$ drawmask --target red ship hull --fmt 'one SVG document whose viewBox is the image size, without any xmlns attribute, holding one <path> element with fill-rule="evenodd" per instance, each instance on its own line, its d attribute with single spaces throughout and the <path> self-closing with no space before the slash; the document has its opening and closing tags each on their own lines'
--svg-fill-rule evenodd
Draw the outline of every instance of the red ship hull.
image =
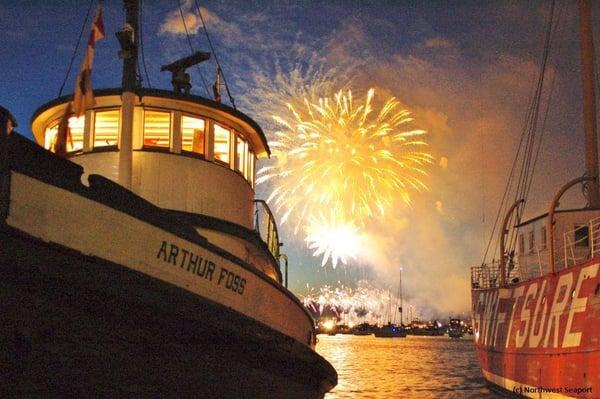
<svg viewBox="0 0 600 399">
<path fill-rule="evenodd" d="M 537 398 L 600 398 L 600 257 L 556 273 L 501 288 L 472 289 L 472 312 L 477 354 L 485 377 L 488 381 L 507 390 L 526 397 Z"/>
</svg>

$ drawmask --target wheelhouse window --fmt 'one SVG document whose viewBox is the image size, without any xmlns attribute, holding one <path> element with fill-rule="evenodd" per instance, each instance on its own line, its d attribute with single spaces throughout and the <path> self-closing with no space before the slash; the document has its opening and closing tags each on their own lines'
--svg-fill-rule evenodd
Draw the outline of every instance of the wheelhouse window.
<svg viewBox="0 0 600 399">
<path fill-rule="evenodd" d="M 241 137 L 236 135 L 235 139 L 236 141 L 236 147 L 235 170 L 241 173 L 247 180 L 247 170 L 248 148 L 248 143 Z"/>
<path fill-rule="evenodd" d="M 110 110 L 108 111 L 99 111 L 95 113 L 94 124 L 94 148 L 109 146 L 115 146 L 118 144 L 118 140 L 120 116 L 120 110 Z"/>
<path fill-rule="evenodd" d="M 206 124 L 204 119 L 183 115 L 181 119 L 182 149 L 184 151 L 192 152 L 200 154 L 205 154 L 205 128 Z"/>
<path fill-rule="evenodd" d="M 221 126 L 215 123 L 214 128 L 214 156 L 215 160 L 218 160 L 227 164 L 229 164 L 230 156 L 230 151 L 231 133 L 230 129 Z"/>
<path fill-rule="evenodd" d="M 143 142 L 145 147 L 153 147 L 170 148 L 171 130 L 170 132 L 171 120 L 171 113 L 169 112 L 154 111 L 150 110 L 144 110 L 144 138 Z"/>
<path fill-rule="evenodd" d="M 83 149 L 83 136 L 85 116 L 77 117 L 73 116 L 68 119 L 68 127 L 66 147 L 67 152 L 74 152 Z M 58 128 L 61 121 L 57 120 L 46 129 L 45 134 L 45 148 L 55 152 L 56 148 L 56 143 L 58 135 Z"/>
<path fill-rule="evenodd" d="M 246 178 L 250 183 L 253 188 L 254 186 L 254 177 L 255 157 L 253 151 L 249 151 L 248 154 L 248 159 L 246 172 L 245 176 Z"/>
</svg>

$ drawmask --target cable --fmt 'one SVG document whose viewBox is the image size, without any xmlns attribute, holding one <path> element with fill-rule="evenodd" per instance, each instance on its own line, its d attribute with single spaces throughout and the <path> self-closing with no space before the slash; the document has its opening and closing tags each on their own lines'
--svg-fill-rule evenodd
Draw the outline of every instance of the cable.
<svg viewBox="0 0 600 399">
<path fill-rule="evenodd" d="M 194 0 L 195 4 L 203 26 L 211 51 L 213 54 L 218 67 L 220 69 L 228 96 L 232 105 L 234 109 L 237 109 L 233 98 L 230 92 L 229 86 L 224 73 L 213 46 L 205 23 L 203 18 L 202 13 L 197 0 Z"/>
<path fill-rule="evenodd" d="M 181 7 L 180 0 L 177 0 L 179 10 L 180 14 L 186 34 L 187 39 L 190 50 L 191 50 L 193 54 L 195 51 L 193 47 L 189 33 L 187 28 L 187 24 L 186 24 L 184 15 Z M 196 63 L 196 67 L 201 77 L 204 87 L 209 98 L 211 98 L 211 95 L 204 77 L 199 67 Z"/>
<path fill-rule="evenodd" d="M 146 79 L 149 88 L 152 88 L 151 82 L 149 76 L 147 69 L 145 57 L 143 34 L 143 0 L 140 0 L 139 15 L 139 37 L 141 54 L 142 62 Z"/>
<path fill-rule="evenodd" d="M 65 77 L 61 86 L 59 90 L 58 97 L 61 96 L 65 85 L 67 81 L 78 49 L 81 41 L 82 36 L 86 27 L 93 4 L 94 0 L 90 0 L 90 5 L 89 3 L 88 9 L 77 40 L 75 48 L 71 57 Z"/>
</svg>

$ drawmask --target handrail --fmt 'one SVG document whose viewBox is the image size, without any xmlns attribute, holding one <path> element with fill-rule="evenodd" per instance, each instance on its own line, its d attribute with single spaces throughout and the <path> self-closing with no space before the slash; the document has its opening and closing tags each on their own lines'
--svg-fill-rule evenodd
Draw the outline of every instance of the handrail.
<svg viewBox="0 0 600 399">
<path fill-rule="evenodd" d="M 505 237 L 508 233 L 507 225 L 513 212 L 518 206 L 520 204 L 524 202 L 524 199 L 518 199 L 509 209 L 507 213 L 503 222 L 501 233 L 500 242 L 500 286 L 503 287 L 506 285 L 506 265 L 504 252 L 505 250 Z"/>
<path fill-rule="evenodd" d="M 549 263 L 550 273 L 555 273 L 554 260 L 554 233 L 553 229 L 554 223 L 554 215 L 556 207 L 557 207 L 562 196 L 568 189 L 577 184 L 586 181 L 591 181 L 596 179 L 596 177 L 590 176 L 583 176 L 572 180 L 563 186 L 557 193 L 553 199 L 550 206 L 548 214 L 547 225 L 548 239 L 549 237 L 548 248 L 548 257 Z"/>
<path fill-rule="evenodd" d="M 264 200 L 256 199 L 255 198 L 254 202 L 256 206 L 256 211 L 255 216 L 256 216 L 254 229 L 268 246 L 269 250 L 275 259 L 278 261 L 280 256 L 279 249 L 282 244 L 279 241 L 279 237 L 276 223 L 275 222 L 275 218 L 267 204 Z M 261 233 L 260 228 L 259 213 L 259 209 L 258 207 L 259 203 L 262 207 L 262 210 L 266 213 L 267 219 L 267 228 L 265 233 Z M 266 238 L 262 235 L 266 234 Z"/>
</svg>

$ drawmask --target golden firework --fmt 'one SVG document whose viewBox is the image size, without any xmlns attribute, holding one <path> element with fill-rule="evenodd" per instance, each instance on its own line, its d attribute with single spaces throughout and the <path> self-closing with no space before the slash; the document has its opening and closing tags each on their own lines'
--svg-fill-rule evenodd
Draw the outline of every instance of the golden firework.
<svg viewBox="0 0 600 399">
<path fill-rule="evenodd" d="M 271 180 L 274 185 L 268 200 L 282 216 L 282 224 L 292 216 L 295 220 L 296 232 L 300 226 L 312 237 L 323 236 L 315 222 L 325 209 L 331 216 L 327 221 L 328 225 L 364 227 L 370 218 L 381 217 L 399 200 L 408 205 L 411 201 L 411 193 L 427 189 L 422 180 L 426 174 L 425 167 L 433 161 L 433 157 L 425 151 L 424 130 L 408 128 L 413 120 L 409 111 L 401 108 L 398 99 L 389 98 L 378 112 L 374 112 L 373 106 L 374 90 L 370 89 L 361 104 L 355 106 L 351 91 L 337 92 L 333 98 L 324 98 L 315 103 L 305 99 L 301 106 L 287 105 L 289 113 L 283 116 L 274 116 L 275 121 L 283 128 L 275 133 L 276 139 L 269 143 L 277 160 L 274 164 L 261 169 L 257 180 L 259 184 Z M 307 242 L 321 254 L 335 254 L 322 242 L 316 242 L 309 238 Z M 332 260 L 339 258 L 345 261 L 345 256 L 338 251 Z M 306 231 L 310 227 L 313 233 Z"/>
</svg>

